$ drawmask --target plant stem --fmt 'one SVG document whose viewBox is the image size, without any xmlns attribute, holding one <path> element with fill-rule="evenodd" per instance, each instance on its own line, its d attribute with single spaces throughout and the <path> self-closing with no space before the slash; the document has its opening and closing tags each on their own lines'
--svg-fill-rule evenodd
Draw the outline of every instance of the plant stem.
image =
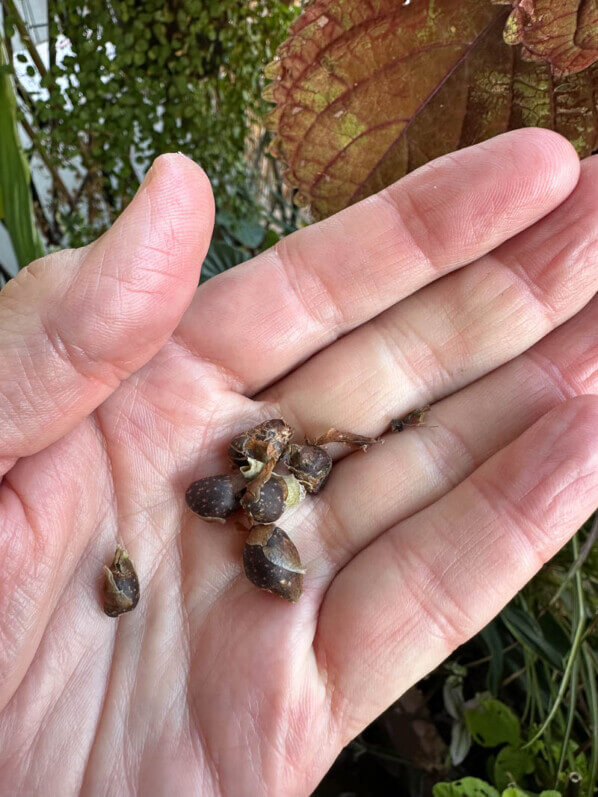
<svg viewBox="0 0 598 797">
<path fill-rule="evenodd" d="M 503 688 L 526 673 L 527 668 L 524 667 L 514 672 L 502 681 L 500 685 L 501 690 Z"/>
<path fill-rule="evenodd" d="M 561 751 L 557 768 L 555 783 L 555 790 L 557 789 L 559 776 L 563 768 L 568 752 L 568 746 L 571 734 L 575 713 L 575 706 L 577 698 L 577 690 L 579 674 L 580 658 L 576 657 L 572 671 L 571 686 L 569 694 L 569 705 L 567 715 L 567 720 L 562 742 Z"/>
<path fill-rule="evenodd" d="M 384 760 L 390 761 L 394 763 L 410 766 L 413 766 L 413 762 L 401 757 L 393 752 L 381 748 L 376 745 L 365 742 L 361 739 L 353 740 L 352 744 L 359 752 L 368 753 Z"/>
<path fill-rule="evenodd" d="M 594 669 L 593 662 L 589 646 L 586 641 L 582 646 L 582 651 L 584 662 L 584 690 L 586 693 L 591 721 L 592 729 L 591 739 L 592 739 L 590 760 L 588 772 L 588 784 L 587 797 L 592 797 L 595 789 L 598 778 L 598 696 L 596 684 L 596 678 L 597 674 Z"/>
<path fill-rule="evenodd" d="M 488 655 L 463 665 L 469 669 L 489 662 L 492 658 L 492 656 Z M 503 654 L 509 652 L 521 644 L 519 641 L 514 641 L 504 648 L 503 649 Z"/>
<path fill-rule="evenodd" d="M 574 633 L 571 648 L 558 692 L 551 708 L 547 716 L 542 725 L 535 735 L 523 747 L 527 747 L 540 738 L 544 733 L 555 716 L 566 693 L 572 673 L 575 668 L 575 663 L 579 653 L 583 637 L 585 622 L 585 607 L 583 599 L 583 593 L 581 585 L 581 577 L 579 571 L 576 574 L 576 589 L 578 621 Z M 578 555 L 578 541 L 575 536 L 572 541 L 575 559 Z"/>
<path fill-rule="evenodd" d="M 64 183 L 52 161 L 40 141 L 39 138 L 24 114 L 21 113 L 19 120 L 28 136 L 31 139 L 33 146 L 50 172 L 55 185 L 60 191 L 73 211 L 76 207 L 76 202 Z"/>
<path fill-rule="evenodd" d="M 559 775 L 563 768 L 568 751 L 568 746 L 571 735 L 576 709 L 578 682 L 581 656 L 576 656 L 572 670 L 571 685 L 569 696 L 569 704 L 566 723 L 555 781 L 555 789 L 557 788 Z M 575 567 L 574 575 L 575 583 L 574 591 L 576 599 L 573 604 L 572 628 L 583 626 L 585 619 L 585 606 L 581 578 L 580 567 L 584 560 L 579 552 L 579 544 L 577 535 L 572 539 L 573 567 L 568 573 L 572 573 Z"/>
<path fill-rule="evenodd" d="M 594 544 L 598 538 L 598 512 L 596 512 L 590 532 L 581 550 L 578 554 L 572 566 L 565 576 L 559 588 L 548 604 L 550 606 L 554 604 L 558 599 L 570 581 L 583 565 L 590 553 Z"/>
</svg>

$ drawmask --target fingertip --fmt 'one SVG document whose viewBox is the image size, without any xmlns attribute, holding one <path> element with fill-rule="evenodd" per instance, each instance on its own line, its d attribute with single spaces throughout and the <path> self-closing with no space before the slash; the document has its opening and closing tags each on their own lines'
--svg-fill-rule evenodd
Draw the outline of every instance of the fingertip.
<svg viewBox="0 0 598 797">
<path fill-rule="evenodd" d="M 158 224 L 168 219 L 173 234 L 179 243 L 191 248 L 197 275 L 210 242 L 215 214 L 214 198 L 209 178 L 201 166 L 181 153 L 166 153 L 157 157 L 150 168 L 132 204 L 151 205 L 147 208 L 140 208 L 140 212 L 148 212 L 156 224 L 149 230 L 153 234 L 159 231 Z"/>
<path fill-rule="evenodd" d="M 159 182 L 161 191 L 177 202 L 181 199 L 192 203 L 195 213 L 200 209 L 213 219 L 214 213 L 214 199 L 210 181 L 204 169 L 197 163 L 182 153 L 162 153 L 154 161 L 148 172 L 154 189 Z"/>
<path fill-rule="evenodd" d="M 513 176 L 513 189 L 520 195 L 516 199 L 525 199 L 528 204 L 536 201 L 539 207 L 547 207 L 551 209 L 562 202 L 574 189 L 578 181 L 580 173 L 580 163 L 578 155 L 571 143 L 561 135 L 549 129 L 531 127 L 510 131 L 487 141 L 487 149 L 493 150 L 498 161 L 498 166 L 508 170 Z"/>
<path fill-rule="evenodd" d="M 180 153 L 160 155 L 154 162 L 133 199 L 114 225 L 94 244 L 85 250 L 66 297 L 52 314 L 61 316 L 49 319 L 52 327 L 63 327 L 68 320 L 68 335 L 92 356 L 132 370 L 146 362 L 173 332 L 192 299 L 198 284 L 201 266 L 210 242 L 214 219 L 214 201 L 208 177 L 200 166 Z"/>
<path fill-rule="evenodd" d="M 209 179 L 202 167 L 181 153 L 168 153 L 156 157 L 132 201 L 113 226 L 101 240 L 107 252 L 117 254 L 121 263 L 128 254 L 129 284 L 140 282 L 136 287 L 156 293 L 167 290 L 169 301 L 180 299 L 188 305 L 199 280 L 200 268 L 210 243 L 215 215 L 214 199 Z M 125 269 L 118 266 L 120 273 Z"/>
</svg>

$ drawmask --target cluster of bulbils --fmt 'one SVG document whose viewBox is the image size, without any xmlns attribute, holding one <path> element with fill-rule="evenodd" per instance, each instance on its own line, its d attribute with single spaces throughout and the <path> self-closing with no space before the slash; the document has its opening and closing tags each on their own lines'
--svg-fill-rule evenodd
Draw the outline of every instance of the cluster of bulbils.
<svg viewBox="0 0 598 797">
<path fill-rule="evenodd" d="M 365 448 L 379 440 L 332 429 L 313 443 L 298 444 L 291 442 L 295 431 L 281 419 L 272 419 L 258 425 L 235 437 L 229 445 L 228 454 L 233 466 L 233 473 L 206 477 L 192 483 L 186 491 L 186 502 L 190 509 L 204 520 L 223 523 L 235 513 L 243 510 L 252 525 L 244 547 L 243 558 L 245 574 L 254 585 L 292 602 L 297 601 L 302 593 L 304 569 L 297 549 L 287 533 L 275 524 L 287 508 L 297 505 L 308 494 L 316 494 L 321 490 L 330 474 L 333 462 L 324 445 L 335 442 Z"/>
<path fill-rule="evenodd" d="M 252 524 L 243 552 L 244 569 L 249 580 L 258 587 L 276 594 L 291 602 L 297 601 L 302 594 L 304 569 L 297 549 L 291 539 L 276 523 L 286 509 L 299 503 L 308 494 L 316 494 L 322 489 L 331 472 L 333 461 L 324 446 L 330 443 L 342 443 L 363 449 L 382 440 L 331 429 L 313 443 L 292 443 L 293 429 L 281 419 L 272 419 L 250 429 L 234 438 L 230 444 L 228 454 L 233 466 L 233 473 L 203 478 L 192 483 L 186 491 L 186 501 L 191 510 L 205 520 L 223 523 L 235 513 L 243 510 Z M 136 571 L 127 551 L 119 543 L 110 567 L 104 565 L 104 612 L 111 617 L 117 617 L 134 609 L 139 601 L 140 589 Z M 430 410 L 427 405 L 390 422 L 390 432 L 400 432 L 409 427 L 423 426 L 425 414 Z"/>
</svg>

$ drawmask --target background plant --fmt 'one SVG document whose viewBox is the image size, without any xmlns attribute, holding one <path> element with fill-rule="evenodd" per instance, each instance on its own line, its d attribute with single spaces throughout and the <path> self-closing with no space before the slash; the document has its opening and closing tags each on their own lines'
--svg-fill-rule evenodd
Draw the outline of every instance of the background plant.
<svg viewBox="0 0 598 797">
<path fill-rule="evenodd" d="M 594 518 L 482 632 L 465 645 L 380 717 L 343 751 L 332 770 L 315 793 L 315 797 L 336 797 L 341 794 L 405 797 L 526 797 L 537 795 L 544 797 L 590 797 L 596 793 L 598 764 L 598 700 L 596 684 L 598 673 L 598 547 L 598 517 Z"/>
<path fill-rule="evenodd" d="M 265 108 L 261 95 L 263 69 L 296 14 L 295 3 L 278 0 L 217 0 L 147 0 L 141 4 L 131 0 L 49 0 L 49 65 L 44 64 L 30 40 L 14 0 L 3 0 L 7 39 L 17 32 L 29 51 L 16 55 L 32 77 L 39 76 L 39 92 L 28 92 L 21 83 L 17 87 L 26 133 L 53 176 L 53 197 L 39 221 L 49 245 L 78 245 L 87 243 L 110 225 L 131 199 L 148 164 L 160 152 L 181 151 L 203 165 L 211 179 L 217 203 L 229 235 L 237 218 L 247 221 L 237 242 L 246 257 L 256 246 L 257 233 L 247 234 L 249 225 L 264 227 L 268 217 L 281 233 L 293 221 L 297 211 L 289 211 L 277 167 L 263 156 L 268 136 L 258 122 Z M 74 179 L 62 179 L 65 169 L 74 174 Z M 69 191 L 64 183 L 74 183 L 75 188 Z"/>
<path fill-rule="evenodd" d="M 518 127 L 535 126 L 552 128 L 568 138 L 583 158 L 598 146 L 598 4 L 593 0 L 379 0 L 313 0 L 291 27 L 290 34 L 266 71 L 271 81 L 265 95 L 276 104 L 268 123 L 276 135 L 271 151 L 286 164 L 288 180 L 299 189 L 298 201 L 309 205 L 316 217 L 326 216 L 375 192 L 433 158 Z"/>
</svg>

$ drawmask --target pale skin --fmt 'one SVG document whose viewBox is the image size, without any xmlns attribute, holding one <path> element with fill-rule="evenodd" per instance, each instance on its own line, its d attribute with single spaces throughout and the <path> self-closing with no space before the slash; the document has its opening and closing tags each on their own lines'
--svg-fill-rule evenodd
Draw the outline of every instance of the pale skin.
<svg viewBox="0 0 598 797">
<path fill-rule="evenodd" d="M 545 130 L 517 131 L 431 163 L 373 198 L 291 236 L 266 253 L 196 289 L 215 211 L 209 183 L 201 169 L 179 154 L 159 157 L 134 201 L 108 233 L 84 250 L 60 252 L 31 265 L 0 292 L 0 737 L 0 794 L 302 796 L 312 791 L 344 745 L 412 685 L 483 627 L 572 535 L 598 505 L 598 303 L 598 158 L 581 163 L 566 140 Z M 244 577 L 240 565 L 244 536 L 235 525 L 206 524 L 185 509 L 184 490 L 196 478 L 225 471 L 227 441 L 256 422 L 280 416 L 312 440 L 332 426 L 371 436 L 383 433 L 391 420 L 429 402 L 428 429 L 407 429 L 366 452 L 342 452 L 325 489 L 279 524 L 293 537 L 307 570 L 304 595 L 295 606 L 257 590 Z M 115 621 L 101 613 L 102 564 L 109 563 L 118 540 L 125 544 L 140 574 L 141 598 L 137 609 Z"/>
</svg>

